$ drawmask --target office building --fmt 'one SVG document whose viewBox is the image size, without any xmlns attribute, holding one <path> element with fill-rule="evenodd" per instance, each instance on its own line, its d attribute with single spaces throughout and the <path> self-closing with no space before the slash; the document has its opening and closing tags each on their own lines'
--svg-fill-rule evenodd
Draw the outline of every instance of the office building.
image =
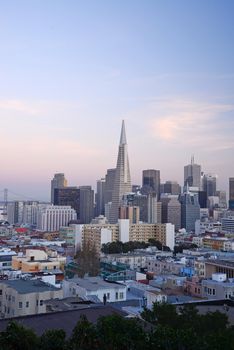
<svg viewBox="0 0 234 350">
<path fill-rule="evenodd" d="M 187 192 L 182 194 L 179 199 L 181 204 L 181 228 L 185 228 L 187 232 L 195 232 L 195 224 L 196 220 L 200 219 L 200 206 L 198 201 L 198 197 L 196 194 L 192 195 L 187 191 Z"/>
<path fill-rule="evenodd" d="M 174 225 L 176 230 L 179 230 L 181 227 L 181 204 L 177 198 L 172 196 L 169 196 L 161 198 L 160 202 L 162 203 L 162 223 L 170 223 Z"/>
<path fill-rule="evenodd" d="M 160 197 L 160 171 L 158 170 L 153 169 L 149 169 L 147 170 L 143 170 L 142 175 L 142 194 L 147 194 L 147 195 L 151 193 L 156 195 L 158 200 Z"/>
<path fill-rule="evenodd" d="M 202 190 L 206 192 L 207 196 L 208 197 L 212 196 L 216 196 L 216 191 L 217 179 L 217 175 L 211 174 L 202 174 Z"/>
<path fill-rule="evenodd" d="M 80 192 L 78 188 L 74 187 L 66 187 L 62 188 L 55 188 L 54 191 L 54 205 L 61 206 L 70 206 L 75 210 L 77 214 L 77 218 L 79 217 L 80 207 Z"/>
<path fill-rule="evenodd" d="M 227 207 L 227 202 L 226 191 L 223 191 L 219 190 L 217 191 L 216 192 L 216 196 L 220 197 L 219 198 L 219 208 L 226 209 Z"/>
<path fill-rule="evenodd" d="M 229 178 L 229 208 L 230 210 L 234 210 L 234 177 L 230 177 L 232 178 Z"/>
<path fill-rule="evenodd" d="M 130 224 L 138 224 L 139 222 L 140 216 L 140 212 L 139 207 L 135 206 L 121 206 L 119 209 L 119 219 L 129 219 Z"/>
<path fill-rule="evenodd" d="M 60 227 L 65 226 L 67 226 L 70 221 L 72 220 L 76 220 L 77 219 L 77 215 L 75 210 L 70 207 L 72 206 L 63 206 L 45 205 L 47 206 L 43 206 L 39 209 L 38 216 L 38 224 L 37 228 L 42 231 L 47 231 L 52 232 L 59 231 Z"/>
<path fill-rule="evenodd" d="M 181 193 L 181 186 L 175 181 L 167 181 L 163 184 L 161 184 L 160 188 L 160 192 L 163 193 L 165 193 L 173 195 L 180 195 Z"/>
<path fill-rule="evenodd" d="M 97 191 L 95 197 L 95 215 L 97 216 L 106 214 L 105 213 L 105 200 L 104 202 L 105 189 L 106 185 L 105 178 L 103 178 L 97 181 Z"/>
<path fill-rule="evenodd" d="M 200 207 L 201 208 L 207 208 L 207 192 L 205 191 L 198 191 L 198 199 Z"/>
<path fill-rule="evenodd" d="M 231 233 L 234 234 L 234 216 L 228 216 L 221 219 L 222 226 L 222 230 L 227 233 Z"/>
<path fill-rule="evenodd" d="M 107 169 L 107 172 L 105 176 L 105 180 L 104 197 L 104 205 L 111 202 L 112 200 L 114 185 L 115 181 L 115 177 L 116 169 L 114 168 L 110 169 Z"/>
<path fill-rule="evenodd" d="M 112 203 L 110 211 L 110 223 L 115 223 L 118 221 L 119 209 L 122 202 L 123 195 L 126 193 L 131 192 L 131 182 L 129 164 L 127 148 L 127 144 L 124 120 L 122 124 L 121 134 L 119 147 L 117 163 L 115 175 L 115 179 L 113 192 L 112 199 Z"/>
<path fill-rule="evenodd" d="M 80 201 L 80 206 L 78 219 L 80 223 L 86 224 L 90 223 L 94 216 L 94 192 L 91 187 L 92 186 L 81 186 L 79 187 Z"/>
<path fill-rule="evenodd" d="M 51 181 L 51 203 L 54 204 L 54 189 L 58 188 L 62 188 L 67 187 L 67 180 L 65 178 L 64 173 L 56 173 L 55 175 L 54 173 L 54 177 Z"/>
<path fill-rule="evenodd" d="M 194 163 L 194 157 L 192 156 L 191 160 L 191 164 L 184 166 L 184 186 L 188 186 L 187 185 L 191 187 L 198 187 L 200 190 L 201 182 L 201 166 L 197 164 Z"/>
</svg>

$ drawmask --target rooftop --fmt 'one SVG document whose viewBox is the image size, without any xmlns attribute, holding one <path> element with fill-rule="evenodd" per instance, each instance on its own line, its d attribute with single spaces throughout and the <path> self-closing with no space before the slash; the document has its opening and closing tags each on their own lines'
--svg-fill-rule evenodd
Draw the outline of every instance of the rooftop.
<svg viewBox="0 0 234 350">
<path fill-rule="evenodd" d="M 5 280 L 0 282 L 0 285 L 4 284 L 11 288 L 15 289 L 19 294 L 25 294 L 38 292 L 39 293 L 49 291 L 58 291 L 59 289 L 51 285 L 45 283 L 39 280 L 30 280 L 19 279 L 15 280 Z"/>
<path fill-rule="evenodd" d="M 62 329 L 66 332 L 67 336 L 71 335 L 72 331 L 80 319 L 81 315 L 85 315 L 89 322 L 96 323 L 99 317 L 106 316 L 114 314 L 118 314 L 124 316 L 127 314 L 119 310 L 115 309 L 108 305 L 104 306 L 101 306 L 96 306 L 85 309 L 79 310 L 73 310 L 36 315 L 27 316 L 23 317 L 19 317 L 11 319 L 24 326 L 33 329 L 38 335 L 42 335 L 45 331 L 53 329 Z M 9 320 L 0 320 L 0 331 L 4 331 L 6 328 Z"/>
<path fill-rule="evenodd" d="M 69 280 L 68 281 L 75 283 L 81 287 L 84 288 L 89 291 L 95 291 L 98 289 L 121 288 L 121 287 L 124 288 L 125 286 L 123 284 L 115 282 L 110 282 L 106 281 L 99 277 L 89 277 L 79 278 L 77 277 Z"/>
</svg>

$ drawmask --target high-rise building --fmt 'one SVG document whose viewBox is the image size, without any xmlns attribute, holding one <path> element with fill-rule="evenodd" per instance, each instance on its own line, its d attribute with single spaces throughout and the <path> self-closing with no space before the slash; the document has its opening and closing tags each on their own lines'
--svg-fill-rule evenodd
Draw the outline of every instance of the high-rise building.
<svg viewBox="0 0 234 350">
<path fill-rule="evenodd" d="M 191 164 L 184 166 L 184 186 L 188 186 L 187 185 L 191 187 L 196 187 L 199 189 L 200 189 L 201 183 L 201 166 L 197 164 L 194 163 L 194 156 L 192 156 L 191 159 Z"/>
<path fill-rule="evenodd" d="M 147 208 L 148 214 L 147 222 L 153 224 L 157 223 L 158 222 L 157 219 L 158 219 L 157 216 L 158 211 L 157 202 L 157 196 L 153 194 L 148 194 Z"/>
<path fill-rule="evenodd" d="M 97 191 L 95 197 L 95 204 L 96 202 L 95 211 L 95 216 L 104 215 L 105 211 L 105 204 L 104 200 L 105 190 L 105 184 L 106 186 L 105 178 L 103 178 L 97 181 Z"/>
<path fill-rule="evenodd" d="M 207 192 L 202 190 L 203 191 L 198 191 L 198 197 L 200 208 L 207 208 Z"/>
<path fill-rule="evenodd" d="M 219 208 L 225 209 L 227 208 L 227 204 L 226 191 L 221 190 L 217 190 L 219 191 L 216 191 L 216 196 L 220 197 L 219 198 Z"/>
<path fill-rule="evenodd" d="M 80 202 L 80 206 L 78 218 L 81 224 L 89 224 L 93 218 L 94 216 L 94 192 L 91 187 L 92 186 L 80 186 L 79 189 Z"/>
<path fill-rule="evenodd" d="M 230 177 L 232 178 L 229 178 L 229 208 L 230 210 L 234 210 L 234 177 Z"/>
<path fill-rule="evenodd" d="M 146 195 L 138 194 L 134 194 L 132 197 L 131 201 L 133 206 L 138 206 L 140 211 L 140 221 L 147 223 L 148 221 L 148 196 Z"/>
<path fill-rule="evenodd" d="M 111 202 L 112 200 L 114 185 L 115 181 L 115 177 L 116 169 L 114 168 L 110 169 L 107 169 L 107 172 L 105 176 L 105 180 L 104 197 L 104 205 Z"/>
<path fill-rule="evenodd" d="M 51 181 L 51 203 L 54 204 L 54 190 L 57 188 L 62 188 L 67 187 L 67 180 L 65 178 L 64 173 L 56 173 L 55 175 L 54 173 L 54 177 Z"/>
<path fill-rule="evenodd" d="M 23 214 L 25 202 L 23 201 L 15 201 L 11 203 L 8 203 L 7 208 L 7 219 L 10 224 L 16 224 L 21 225 L 23 222 Z"/>
<path fill-rule="evenodd" d="M 207 197 L 211 196 L 215 196 L 216 194 L 217 176 L 218 175 L 208 174 L 202 174 L 202 189 L 207 193 Z"/>
<path fill-rule="evenodd" d="M 165 183 L 161 185 L 161 193 L 166 193 L 174 195 L 178 195 L 181 194 L 181 186 L 175 181 L 166 181 Z"/>
<path fill-rule="evenodd" d="M 57 231 L 63 226 L 67 226 L 70 221 L 75 220 L 77 219 L 76 211 L 69 206 L 62 206 L 46 205 L 45 207 L 41 206 L 38 213 L 38 222 L 37 227 L 39 230 L 52 232 Z"/>
<path fill-rule="evenodd" d="M 76 211 L 77 215 L 77 217 L 79 217 L 80 205 L 80 192 L 78 188 L 76 187 L 67 187 L 63 188 L 55 188 L 54 191 L 54 205 L 66 206 L 70 206 Z"/>
<path fill-rule="evenodd" d="M 135 206 L 121 206 L 119 209 L 119 219 L 129 219 L 130 224 L 137 224 L 139 223 L 139 219 L 140 215 L 139 207 Z"/>
<path fill-rule="evenodd" d="M 142 175 L 142 192 L 143 194 L 147 194 L 152 193 L 157 195 L 157 199 L 159 199 L 160 195 L 160 171 L 158 170 L 153 169 L 149 169 L 147 170 L 143 170 Z"/>
<path fill-rule="evenodd" d="M 119 147 L 117 163 L 115 175 L 114 190 L 113 188 L 112 203 L 110 213 L 110 223 L 115 224 L 118 220 L 119 212 L 119 208 L 121 204 L 123 196 L 126 193 L 131 192 L 131 182 L 129 164 L 127 148 L 127 144 L 124 120 L 122 124 L 121 134 Z"/>
<path fill-rule="evenodd" d="M 181 227 L 186 229 L 189 232 L 193 231 L 194 233 L 195 231 L 195 224 L 196 220 L 200 219 L 200 206 L 198 200 L 198 195 L 194 194 L 195 195 L 191 195 L 188 191 L 180 196 L 181 208 Z"/>
<path fill-rule="evenodd" d="M 177 198 L 177 197 L 170 196 L 166 196 L 162 198 L 161 197 L 160 201 L 162 204 L 162 223 L 170 223 L 174 225 L 175 225 L 175 229 L 178 230 L 181 228 L 181 204 Z"/>
</svg>

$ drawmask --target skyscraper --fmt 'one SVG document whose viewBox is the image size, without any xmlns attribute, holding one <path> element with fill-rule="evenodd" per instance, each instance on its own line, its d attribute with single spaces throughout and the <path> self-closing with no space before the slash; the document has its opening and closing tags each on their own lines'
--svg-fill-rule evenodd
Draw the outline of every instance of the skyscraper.
<svg viewBox="0 0 234 350">
<path fill-rule="evenodd" d="M 161 187 L 161 193 L 166 193 L 174 195 L 178 195 L 181 194 L 181 186 L 175 181 L 167 181 L 159 187 Z"/>
<path fill-rule="evenodd" d="M 101 178 L 100 180 L 97 180 L 97 191 L 95 197 L 95 201 L 96 205 L 95 210 L 95 216 L 104 215 L 105 211 L 104 195 L 105 193 L 105 178 Z"/>
<path fill-rule="evenodd" d="M 94 214 L 94 192 L 91 187 L 92 186 L 81 186 L 79 187 L 80 203 L 79 216 L 78 218 L 81 224 L 89 224 L 93 218 Z"/>
<path fill-rule="evenodd" d="M 234 177 L 230 177 L 232 178 L 229 178 L 229 208 L 230 210 L 234 210 Z"/>
<path fill-rule="evenodd" d="M 113 190 L 114 188 L 115 179 L 115 175 L 116 169 L 114 168 L 110 169 L 107 169 L 107 174 L 105 176 L 105 180 L 104 197 L 104 205 L 112 201 Z"/>
<path fill-rule="evenodd" d="M 184 186 L 189 185 L 189 187 L 198 187 L 200 190 L 201 182 L 201 166 L 197 164 L 194 163 L 194 156 L 192 156 L 191 159 L 191 164 L 184 166 Z"/>
<path fill-rule="evenodd" d="M 193 195 L 189 193 L 187 188 L 187 192 L 180 195 L 181 209 L 181 227 L 186 229 L 188 233 L 189 232 L 191 231 L 195 232 L 195 224 L 196 220 L 200 219 L 200 207 L 198 199 L 198 195 L 196 194 Z"/>
<path fill-rule="evenodd" d="M 65 178 L 64 173 L 57 173 L 53 175 L 55 176 L 54 177 L 51 181 L 51 203 L 55 204 L 54 203 L 54 189 L 57 188 L 62 188 L 67 187 L 67 180 Z"/>
<path fill-rule="evenodd" d="M 143 170 L 142 177 L 142 192 L 143 194 L 147 194 L 152 193 L 157 195 L 157 199 L 159 199 L 160 195 L 160 171 L 158 170 L 153 169 L 149 169 L 147 170 Z"/>
<path fill-rule="evenodd" d="M 114 190 L 113 188 L 112 203 L 110 213 L 110 222 L 115 224 L 118 220 L 119 212 L 119 207 L 121 204 L 122 198 L 124 194 L 131 191 L 131 182 L 129 164 L 127 148 L 127 144 L 124 121 L 122 121 L 122 126 L 120 140 L 118 153 L 117 164 L 115 173 Z"/>
<path fill-rule="evenodd" d="M 61 206 L 71 206 L 71 208 L 75 210 L 77 214 L 77 218 L 79 218 L 80 204 L 80 193 L 78 188 L 76 187 L 66 187 L 64 188 L 55 188 L 54 191 L 54 205 Z"/>
<path fill-rule="evenodd" d="M 218 175 L 208 174 L 203 174 L 202 177 L 202 189 L 207 193 L 207 197 L 211 196 L 215 196 L 216 194 L 217 176 Z"/>
</svg>

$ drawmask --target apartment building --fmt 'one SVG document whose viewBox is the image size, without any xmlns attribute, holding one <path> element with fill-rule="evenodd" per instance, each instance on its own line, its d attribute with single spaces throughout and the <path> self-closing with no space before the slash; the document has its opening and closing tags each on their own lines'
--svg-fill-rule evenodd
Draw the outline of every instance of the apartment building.
<svg viewBox="0 0 234 350">
<path fill-rule="evenodd" d="M 25 255 L 20 253 L 16 256 L 12 256 L 12 269 L 16 270 L 20 270 L 24 273 L 33 273 L 50 271 L 55 270 L 64 270 L 64 266 L 66 262 L 66 258 L 57 254 L 57 252 L 51 252 L 49 254 L 42 250 L 35 249 L 27 249 Z"/>
<path fill-rule="evenodd" d="M 97 225 L 93 224 L 85 225 L 78 225 L 79 227 L 76 234 L 76 246 L 77 248 L 82 245 L 82 241 L 87 240 L 94 242 L 98 249 L 100 250 L 102 244 L 114 241 L 120 241 L 124 242 L 133 241 L 143 241 L 148 242 L 149 239 L 154 239 L 160 241 L 164 245 L 168 246 L 170 249 L 174 249 L 175 234 L 174 225 L 170 224 L 130 224 L 129 219 L 120 219 L 117 224 L 111 224 Z"/>
<path fill-rule="evenodd" d="M 28 280 L 21 279 L 17 280 L 5 280 L 0 282 L 0 310 L 2 318 L 9 318 L 28 315 L 39 314 L 46 312 L 46 305 L 43 303 L 47 300 L 58 298 L 59 299 L 63 299 L 63 291 L 51 285 L 49 285 L 39 280 Z"/>
</svg>

